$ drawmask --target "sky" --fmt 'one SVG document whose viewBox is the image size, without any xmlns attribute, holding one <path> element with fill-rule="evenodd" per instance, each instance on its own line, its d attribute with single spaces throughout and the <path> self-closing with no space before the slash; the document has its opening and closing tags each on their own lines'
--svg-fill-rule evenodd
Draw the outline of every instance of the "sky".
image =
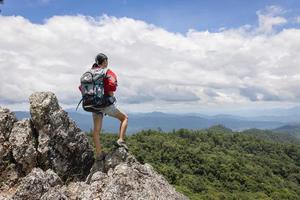
<svg viewBox="0 0 300 200">
<path fill-rule="evenodd" d="M 281 1 L 259 0 L 248 1 L 228 0 L 223 1 L 211 0 L 167 1 L 109 0 L 88 0 L 84 1 L 74 0 L 6 0 L 0 7 L 1 11 L 0 16 L 0 105 L 15 110 L 28 110 L 28 96 L 36 91 L 52 91 L 57 95 L 60 105 L 64 108 L 75 108 L 81 97 L 78 88 L 80 77 L 92 65 L 96 54 L 103 51 L 109 58 L 109 66 L 118 76 L 118 87 L 116 93 L 118 107 L 127 112 L 149 112 L 156 111 L 176 113 L 185 113 L 196 112 L 201 113 L 216 112 L 223 113 L 235 110 L 299 106 L 300 92 L 298 88 L 300 81 L 300 1 L 292 0 Z"/>
</svg>

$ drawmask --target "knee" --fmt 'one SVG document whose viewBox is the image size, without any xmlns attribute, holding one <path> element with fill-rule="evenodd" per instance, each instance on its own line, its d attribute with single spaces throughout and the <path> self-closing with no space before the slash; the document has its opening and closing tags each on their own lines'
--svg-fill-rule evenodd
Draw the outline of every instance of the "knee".
<svg viewBox="0 0 300 200">
<path fill-rule="evenodd" d="M 125 114 L 121 121 L 127 123 L 128 123 L 128 116 Z"/>
</svg>

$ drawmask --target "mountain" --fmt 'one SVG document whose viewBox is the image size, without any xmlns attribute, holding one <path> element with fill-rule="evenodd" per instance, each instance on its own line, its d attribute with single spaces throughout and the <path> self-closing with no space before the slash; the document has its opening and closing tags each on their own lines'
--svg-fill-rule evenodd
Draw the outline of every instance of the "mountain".
<svg viewBox="0 0 300 200">
<path fill-rule="evenodd" d="M 287 133 L 296 137 L 300 139 L 300 124 L 287 124 L 289 125 L 285 125 L 277 128 L 273 130 L 273 131 L 281 133 Z"/>
<path fill-rule="evenodd" d="M 242 109 L 234 111 L 230 111 L 231 114 L 235 115 L 239 115 L 247 117 L 268 116 L 273 116 L 277 117 L 284 116 L 288 116 L 286 117 L 293 116 L 294 118 L 294 120 L 299 120 L 296 118 L 300 116 L 300 107 L 298 106 L 295 107 L 285 108 L 274 108 L 258 109 L 252 108 L 254 109 Z"/>
<path fill-rule="evenodd" d="M 268 142 L 272 142 L 288 144 L 293 144 L 300 145 L 300 138 L 297 138 L 297 136 L 289 133 L 288 132 L 284 132 L 274 131 L 277 129 L 271 130 L 263 130 L 257 129 L 253 128 L 255 129 L 249 129 L 245 130 L 242 132 L 241 133 L 255 137 L 260 140 L 263 140 Z"/>
<path fill-rule="evenodd" d="M 142 163 L 150 163 L 156 170 L 167 178 L 168 182 L 175 186 L 178 191 L 188 196 L 191 200 L 208 199 L 279 199 L 300 199 L 300 178 L 299 174 L 300 170 L 300 145 L 295 143 L 295 138 L 286 139 L 283 134 L 266 131 L 252 129 L 251 131 L 235 132 L 227 128 L 220 126 L 215 126 L 207 129 L 197 130 L 180 129 L 175 131 L 168 132 L 164 132 L 156 130 L 146 130 L 127 137 L 127 142 L 128 146 L 136 157 Z M 110 134 L 103 134 L 102 139 L 103 149 L 109 149 L 112 143 L 117 137 Z"/>
<path fill-rule="evenodd" d="M 170 131 L 174 129 L 176 130 L 181 128 L 194 129 L 208 128 L 208 127 L 220 124 L 234 130 L 242 130 L 251 128 L 268 129 L 273 129 L 285 125 L 285 123 L 280 121 L 275 121 L 257 120 L 249 118 L 239 116 L 229 115 L 216 115 L 212 116 L 204 115 L 199 116 L 190 114 L 175 114 L 159 112 L 153 112 L 149 113 L 128 113 L 129 121 L 129 125 L 127 129 L 128 134 L 136 133 L 141 130 L 150 129 L 160 129 L 164 131 Z M 84 113 L 69 111 L 68 113 L 71 118 L 75 121 L 82 130 L 89 132 L 92 128 L 92 117 L 90 113 Z M 119 129 L 119 121 L 113 118 L 105 116 L 103 124 L 103 131 L 117 133 Z M 15 113 L 19 119 L 30 116 L 24 112 L 20 112 L 16 111 Z"/>
</svg>

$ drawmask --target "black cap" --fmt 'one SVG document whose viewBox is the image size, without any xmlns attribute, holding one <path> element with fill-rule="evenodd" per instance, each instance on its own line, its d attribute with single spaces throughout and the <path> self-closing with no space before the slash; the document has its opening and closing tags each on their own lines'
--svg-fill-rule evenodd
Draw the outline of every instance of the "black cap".
<svg viewBox="0 0 300 200">
<path fill-rule="evenodd" d="M 97 54 L 97 56 L 95 58 L 95 63 L 98 65 L 102 64 L 102 62 L 106 59 L 108 59 L 106 55 L 102 53 L 101 53 Z"/>
</svg>

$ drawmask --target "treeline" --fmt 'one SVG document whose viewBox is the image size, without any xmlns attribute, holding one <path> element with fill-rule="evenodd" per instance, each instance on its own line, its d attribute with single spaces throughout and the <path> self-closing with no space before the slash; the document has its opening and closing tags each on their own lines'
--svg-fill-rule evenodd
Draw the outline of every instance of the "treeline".
<svg viewBox="0 0 300 200">
<path fill-rule="evenodd" d="M 300 146 L 295 142 L 284 141 L 284 137 L 275 137 L 276 134 L 268 137 L 269 132 L 252 129 L 241 133 L 232 132 L 231 130 L 221 126 L 216 126 L 208 129 L 200 130 L 192 130 L 182 129 L 170 132 L 163 132 L 159 130 L 145 130 L 126 138 L 130 151 L 142 163 L 150 163 L 159 173 L 163 174 L 170 183 L 175 186 L 176 190 L 185 194 L 191 199 L 300 199 Z M 119 137 L 115 134 L 101 133 L 100 139 L 105 151 L 110 151 L 113 146 L 113 141 Z"/>
</svg>

